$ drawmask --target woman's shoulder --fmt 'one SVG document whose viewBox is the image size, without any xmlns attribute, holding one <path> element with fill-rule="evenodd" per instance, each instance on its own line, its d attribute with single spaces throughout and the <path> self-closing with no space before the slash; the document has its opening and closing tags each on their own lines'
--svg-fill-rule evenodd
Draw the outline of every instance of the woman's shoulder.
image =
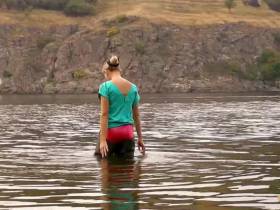
<svg viewBox="0 0 280 210">
<path fill-rule="evenodd" d="M 132 88 L 136 90 L 138 90 L 138 89 L 137 85 L 127 80 L 131 85 Z"/>
<path fill-rule="evenodd" d="M 106 88 L 107 89 L 114 85 L 114 84 L 111 80 L 107 80 L 109 81 L 106 81 L 100 84 L 99 88 Z M 125 81 L 130 83 L 132 88 L 134 91 L 138 91 L 138 89 L 137 85 L 132 82 L 131 82 L 127 80 Z"/>
<path fill-rule="evenodd" d="M 137 85 L 131 82 L 129 82 L 131 85 L 131 90 L 129 92 L 133 93 L 138 92 L 138 88 Z"/>
<path fill-rule="evenodd" d="M 110 79 L 109 81 L 106 81 L 100 84 L 99 87 L 99 88 L 104 87 L 109 87 L 111 85 L 110 81 L 111 83 Z"/>
</svg>

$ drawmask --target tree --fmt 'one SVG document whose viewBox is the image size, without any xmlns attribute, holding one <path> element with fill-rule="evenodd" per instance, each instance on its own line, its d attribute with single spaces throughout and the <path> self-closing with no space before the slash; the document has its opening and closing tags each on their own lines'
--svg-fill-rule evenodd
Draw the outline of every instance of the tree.
<svg viewBox="0 0 280 210">
<path fill-rule="evenodd" d="M 225 0 L 225 5 L 228 9 L 231 14 L 231 9 L 235 7 L 236 5 L 236 4 L 235 0 Z"/>
<path fill-rule="evenodd" d="M 67 4 L 65 8 L 64 9 L 65 14 L 71 16 L 78 16 L 93 15 L 95 11 L 93 5 L 92 5 L 84 0 L 70 0 Z"/>
</svg>

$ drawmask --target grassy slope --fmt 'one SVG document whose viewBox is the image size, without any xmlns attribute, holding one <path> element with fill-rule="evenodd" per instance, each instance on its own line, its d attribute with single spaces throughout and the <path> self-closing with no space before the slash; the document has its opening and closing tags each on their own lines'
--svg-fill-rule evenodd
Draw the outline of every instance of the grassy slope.
<svg viewBox="0 0 280 210">
<path fill-rule="evenodd" d="M 261 8 L 257 8 L 247 7 L 242 4 L 241 0 L 237 1 L 237 7 L 233 9 L 231 15 L 224 6 L 224 0 L 143 0 L 101 0 L 97 7 L 98 16 L 93 17 L 75 18 L 67 17 L 60 12 L 38 10 L 34 10 L 29 14 L 17 11 L 8 11 L 0 10 L 0 24 L 19 24 L 29 26 L 41 26 L 41 27 L 53 25 L 79 24 L 91 27 L 103 19 L 108 18 L 112 18 L 115 16 L 124 14 L 129 15 L 134 15 L 147 18 L 153 21 L 165 21 L 181 25 L 199 25 L 237 22 L 241 21 L 249 23 L 256 26 L 267 27 L 280 27 L 280 13 L 275 12 L 268 9 L 264 3 Z"/>
<path fill-rule="evenodd" d="M 131 15 L 143 16 L 152 19 L 168 21 L 176 24 L 185 25 L 197 25 L 212 24 L 244 21 L 256 26 L 273 27 L 280 27 L 280 13 L 269 10 L 266 4 L 263 4 L 261 8 L 255 8 L 247 6 L 247 7 L 242 4 L 241 0 L 237 0 L 237 7 L 233 9 L 231 15 L 224 5 L 224 0 L 155 0 L 151 1 L 147 0 L 103 0 L 103 5 L 104 9 L 103 16 L 113 16 L 112 11 L 116 14 L 122 14 L 126 11 L 125 13 Z"/>
</svg>

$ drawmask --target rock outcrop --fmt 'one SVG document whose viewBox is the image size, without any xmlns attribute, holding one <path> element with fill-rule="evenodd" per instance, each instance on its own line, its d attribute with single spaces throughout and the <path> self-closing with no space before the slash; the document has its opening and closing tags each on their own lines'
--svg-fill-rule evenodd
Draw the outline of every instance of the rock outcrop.
<svg viewBox="0 0 280 210">
<path fill-rule="evenodd" d="M 255 62 L 264 49 L 276 49 L 280 48 L 274 39 L 274 33 L 280 33 L 279 29 L 259 28 L 242 23 L 215 25 L 182 27 L 170 24 L 156 24 L 143 19 L 132 17 L 121 23 L 106 22 L 103 26 L 96 29 L 81 28 L 75 25 L 53 27 L 48 29 L 30 28 L 22 28 L 16 25 L 0 25 L 0 93 L 39 94 L 48 94 L 89 93 L 96 92 L 103 79 L 100 69 L 107 56 L 117 53 L 120 57 L 123 73 L 128 79 L 136 83 L 142 92 L 150 93 L 159 92 L 185 92 L 198 91 L 202 92 L 221 91 L 226 92 L 237 91 L 280 90 L 279 82 L 270 82 L 250 80 L 242 78 L 230 67 L 237 64 L 240 72 L 247 72 L 247 66 Z M 115 27 L 113 31 L 111 27 L 113 23 Z"/>
<path fill-rule="evenodd" d="M 261 0 L 242 0 L 244 5 L 248 5 L 254 7 L 260 7 L 261 5 Z"/>
<path fill-rule="evenodd" d="M 267 5 L 268 3 L 269 8 L 275 11 L 280 12 L 280 2 L 276 0 L 266 0 Z"/>
</svg>

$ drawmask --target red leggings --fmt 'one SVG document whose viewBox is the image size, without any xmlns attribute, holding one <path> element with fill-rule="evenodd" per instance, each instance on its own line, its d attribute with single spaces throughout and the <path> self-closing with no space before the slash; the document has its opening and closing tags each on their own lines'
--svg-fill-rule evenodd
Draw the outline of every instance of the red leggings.
<svg viewBox="0 0 280 210">
<path fill-rule="evenodd" d="M 130 125 L 118 126 L 120 127 L 109 128 L 107 134 L 107 141 L 114 144 L 115 143 L 117 143 L 128 140 L 133 140 L 134 136 L 133 129 L 133 125 L 129 124 Z"/>
</svg>

